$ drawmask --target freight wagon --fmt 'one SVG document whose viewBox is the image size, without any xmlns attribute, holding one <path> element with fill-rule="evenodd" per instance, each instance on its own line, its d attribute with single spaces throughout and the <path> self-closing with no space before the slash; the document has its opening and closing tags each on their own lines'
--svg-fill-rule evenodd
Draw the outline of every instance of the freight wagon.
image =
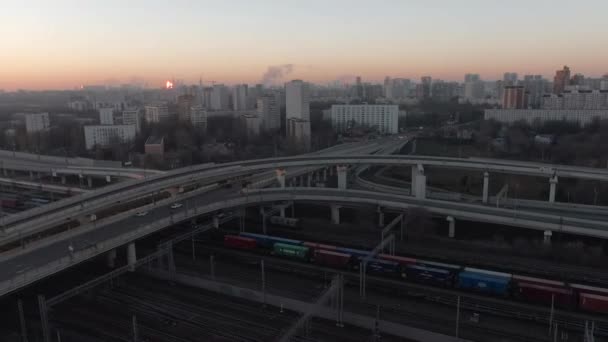
<svg viewBox="0 0 608 342">
<path fill-rule="evenodd" d="M 488 271 L 471 268 L 466 268 L 458 274 L 456 286 L 462 289 L 466 289 L 484 293 L 492 294 L 502 296 L 507 296 L 509 293 L 509 287 L 512 275 L 504 273 Z"/>
<path fill-rule="evenodd" d="M 314 249 L 314 253 L 313 251 L 311 261 L 316 264 L 323 265 L 331 267 L 340 268 L 346 268 L 350 267 L 351 261 L 351 255 L 343 253 L 332 251 L 320 249 Z"/>
<path fill-rule="evenodd" d="M 224 235 L 224 244 L 225 246 L 237 249 L 252 250 L 256 248 L 256 241 L 257 240 L 241 236 L 231 235 Z"/>
<path fill-rule="evenodd" d="M 280 243 L 274 243 L 272 251 L 272 254 L 300 260 L 304 261 L 308 261 L 309 257 L 309 248 L 304 246 L 299 246 L 290 244 Z"/>
<path fill-rule="evenodd" d="M 429 267 L 422 265 L 407 265 L 404 270 L 405 274 L 405 278 L 409 279 L 413 281 L 423 283 L 444 287 L 450 287 L 452 286 L 454 274 L 448 270 L 437 268 Z"/>
<path fill-rule="evenodd" d="M 578 307 L 582 310 L 593 312 L 608 314 L 608 289 L 606 289 L 590 286 L 575 284 L 570 285 L 574 290 L 578 292 Z"/>
<path fill-rule="evenodd" d="M 513 275 L 512 279 L 513 295 L 518 298 L 523 299 L 530 302 L 534 302 L 549 305 L 553 302 L 555 306 L 565 307 L 567 308 L 572 307 L 575 303 L 575 294 L 571 287 L 570 289 L 565 282 L 549 280 L 525 276 Z"/>
<path fill-rule="evenodd" d="M 277 237 L 267 235 L 250 233 L 240 233 L 239 236 L 250 238 L 256 240 L 257 245 L 263 248 L 271 249 L 275 243 L 281 243 L 295 245 L 301 245 L 302 242 L 297 240 L 288 239 Z"/>
</svg>

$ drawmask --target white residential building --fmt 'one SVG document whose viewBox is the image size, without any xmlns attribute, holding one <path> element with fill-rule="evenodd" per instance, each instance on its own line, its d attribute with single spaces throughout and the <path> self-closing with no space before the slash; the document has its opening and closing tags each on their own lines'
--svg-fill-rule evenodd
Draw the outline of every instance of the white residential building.
<svg viewBox="0 0 608 342">
<path fill-rule="evenodd" d="M 341 132 L 347 130 L 353 124 L 372 128 L 375 127 L 380 133 L 387 134 L 394 134 L 398 133 L 398 125 L 399 109 L 397 105 L 374 105 L 364 104 L 362 105 L 333 105 L 331 109 L 331 118 L 332 126 L 336 131 Z"/>
<path fill-rule="evenodd" d="M 100 108 L 98 109 L 99 113 L 99 121 L 101 125 L 113 125 L 114 123 L 114 108 L 112 107 L 103 107 L 105 108 Z"/>
<path fill-rule="evenodd" d="M 276 96 L 268 94 L 270 95 L 264 95 L 258 98 L 257 103 L 257 113 L 261 120 L 263 130 L 268 132 L 273 131 L 278 131 L 281 127 L 281 122 L 279 105 Z"/>
<path fill-rule="evenodd" d="M 289 119 L 293 118 L 308 121 L 310 120 L 310 91 L 309 86 L 307 83 L 300 80 L 294 80 L 285 84 L 286 92 L 286 118 Z"/>
<path fill-rule="evenodd" d="M 572 109 L 574 110 L 558 109 L 486 109 L 484 113 L 484 120 L 492 119 L 502 123 L 511 124 L 518 121 L 523 120 L 530 124 L 537 122 L 543 123 L 549 121 L 565 121 L 578 123 L 581 126 L 591 123 L 596 117 L 602 120 L 608 119 L 608 110 Z"/>
<path fill-rule="evenodd" d="M 91 149 L 97 146 L 107 146 L 115 141 L 124 142 L 132 141 L 136 135 L 136 125 L 93 125 L 91 126 L 84 126 L 85 144 L 87 149 Z"/>
<path fill-rule="evenodd" d="M 138 134 L 141 130 L 141 111 L 138 109 L 127 109 L 122 112 L 122 124 L 127 125 L 133 125 L 136 127 L 136 131 Z"/>
<path fill-rule="evenodd" d="M 233 89 L 233 109 L 237 111 L 248 110 L 248 88 L 247 84 L 238 84 Z"/>
<path fill-rule="evenodd" d="M 207 122 L 208 114 L 206 109 L 202 106 L 194 106 L 192 107 L 191 108 L 191 113 L 190 120 L 193 126 L 194 126 L 205 131 L 206 133 L 207 127 Z"/>
<path fill-rule="evenodd" d="M 157 123 L 169 119 L 169 113 L 168 108 L 166 104 L 156 104 L 154 105 L 145 105 L 145 120 L 149 123 Z"/>
<path fill-rule="evenodd" d="M 558 95 L 550 94 L 543 96 L 542 109 L 608 109 L 608 91 L 596 90 L 567 90 Z"/>
<path fill-rule="evenodd" d="M 90 105 L 89 105 L 88 101 L 82 100 L 73 100 L 68 102 L 68 108 L 78 112 L 83 112 L 89 109 Z"/>
<path fill-rule="evenodd" d="M 213 110 L 225 110 L 229 109 L 229 100 L 230 96 L 228 88 L 222 84 L 213 85 L 210 98 L 210 108 Z"/>
<path fill-rule="evenodd" d="M 50 122 L 48 113 L 26 113 L 25 116 L 26 133 L 33 133 L 46 130 L 50 128 Z"/>
</svg>

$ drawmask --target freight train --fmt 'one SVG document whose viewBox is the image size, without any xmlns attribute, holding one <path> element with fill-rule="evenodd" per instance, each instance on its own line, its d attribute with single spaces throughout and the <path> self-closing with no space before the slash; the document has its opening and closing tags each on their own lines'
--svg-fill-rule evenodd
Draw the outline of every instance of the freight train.
<svg viewBox="0 0 608 342">
<path fill-rule="evenodd" d="M 587 312 L 608 314 L 608 289 L 539 278 L 442 263 L 407 257 L 384 254 L 379 254 L 367 263 L 366 270 L 371 274 L 402 279 L 423 284 L 447 288 L 453 288 L 528 302 L 555 306 L 570 309 L 579 309 Z M 262 252 L 277 256 L 344 270 L 357 270 L 361 262 L 370 252 L 368 251 L 265 235 L 249 233 L 241 233 L 237 235 L 223 235 L 223 245 L 229 248 Z"/>
</svg>

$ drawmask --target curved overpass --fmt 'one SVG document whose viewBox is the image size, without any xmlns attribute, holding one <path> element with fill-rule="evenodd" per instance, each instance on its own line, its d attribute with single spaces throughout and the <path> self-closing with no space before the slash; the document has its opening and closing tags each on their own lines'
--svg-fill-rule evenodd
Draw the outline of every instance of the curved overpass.
<svg viewBox="0 0 608 342">
<path fill-rule="evenodd" d="M 162 190 L 187 184 L 198 183 L 205 185 L 220 181 L 271 169 L 298 167 L 327 167 L 341 165 L 389 165 L 412 166 L 417 165 L 464 169 L 524 175 L 549 178 L 557 176 L 562 177 L 608 181 L 608 170 L 557 165 L 488 159 L 466 159 L 419 156 L 371 155 L 350 155 L 346 156 L 332 155 L 308 155 L 294 157 L 274 158 L 219 164 L 205 165 L 180 169 L 139 181 L 118 184 L 48 205 L 7 218 L 3 223 L 4 240 L 17 238 L 22 231 L 40 229 L 59 224 L 69 217 L 94 212 L 121 201 L 126 201 L 155 193 Z"/>
<path fill-rule="evenodd" d="M 606 222 L 528 212 L 515 212 L 511 210 L 459 203 L 434 200 L 420 200 L 412 197 L 366 191 L 315 188 L 273 188 L 250 191 L 240 194 L 227 191 L 213 198 L 203 194 L 181 202 L 185 205 L 177 211 L 170 210 L 166 204 L 154 206 L 148 215 L 143 217 L 135 217 L 132 212 L 125 213 L 83 226 L 78 230 L 62 233 L 51 241 L 44 241 L 38 245 L 0 257 L 0 296 L 88 259 L 135 240 L 178 223 L 223 209 L 284 201 L 306 201 L 318 203 L 354 205 L 371 205 L 400 210 L 421 206 L 436 214 L 484 222 L 519 226 L 534 229 L 571 233 L 603 238 L 608 238 L 608 226 Z M 70 256 L 68 249 L 70 243 L 74 243 L 75 251 L 74 255 Z"/>
</svg>

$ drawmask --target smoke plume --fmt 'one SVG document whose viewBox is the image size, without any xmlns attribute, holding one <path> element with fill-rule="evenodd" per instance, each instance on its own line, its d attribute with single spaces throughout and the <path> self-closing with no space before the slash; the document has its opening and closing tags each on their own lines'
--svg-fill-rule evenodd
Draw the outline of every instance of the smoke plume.
<svg viewBox="0 0 608 342">
<path fill-rule="evenodd" d="M 262 77 L 261 83 L 265 85 L 274 85 L 279 83 L 283 81 L 288 75 L 292 73 L 292 72 L 296 65 L 290 64 L 284 64 L 282 65 L 269 66 L 267 70 Z"/>
</svg>

